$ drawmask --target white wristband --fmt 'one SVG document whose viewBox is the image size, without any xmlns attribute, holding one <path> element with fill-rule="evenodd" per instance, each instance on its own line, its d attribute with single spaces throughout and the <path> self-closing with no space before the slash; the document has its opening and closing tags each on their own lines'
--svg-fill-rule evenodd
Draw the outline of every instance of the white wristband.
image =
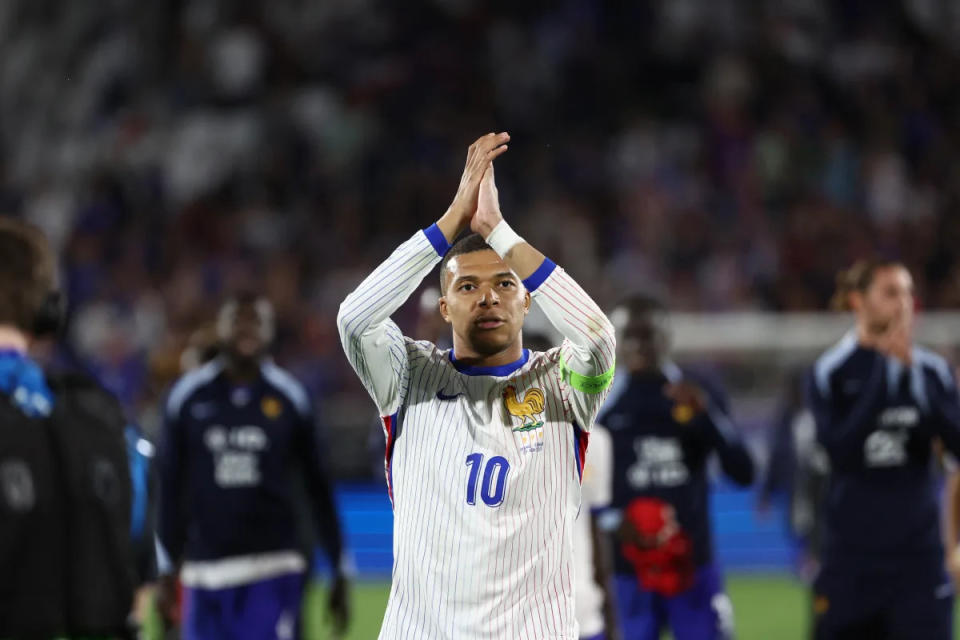
<svg viewBox="0 0 960 640">
<path fill-rule="evenodd" d="M 526 241 L 514 231 L 512 229 L 505 220 L 501 220 L 485 239 L 486 242 L 502 259 L 517 245 Z"/>
</svg>

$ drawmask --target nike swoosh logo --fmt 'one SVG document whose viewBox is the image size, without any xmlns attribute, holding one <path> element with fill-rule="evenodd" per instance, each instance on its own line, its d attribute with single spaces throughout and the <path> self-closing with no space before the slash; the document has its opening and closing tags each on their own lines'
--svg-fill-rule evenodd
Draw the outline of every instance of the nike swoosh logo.
<svg viewBox="0 0 960 640">
<path fill-rule="evenodd" d="M 439 390 L 436 394 L 437 398 L 443 401 L 452 400 L 464 395 L 463 393 L 458 393 L 450 395 L 445 394 Z"/>
</svg>

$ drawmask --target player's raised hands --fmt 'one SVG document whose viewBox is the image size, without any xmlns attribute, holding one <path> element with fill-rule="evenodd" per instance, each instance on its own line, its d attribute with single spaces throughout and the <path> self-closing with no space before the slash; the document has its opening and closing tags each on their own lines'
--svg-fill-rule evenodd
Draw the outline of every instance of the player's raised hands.
<svg viewBox="0 0 960 640">
<path fill-rule="evenodd" d="M 438 225 L 450 242 L 457 234 L 469 225 L 478 207 L 478 197 L 482 179 L 493 160 L 505 152 L 510 136 L 505 132 L 489 133 L 477 139 L 468 149 L 467 158 L 458 189 L 453 201 Z"/>
<path fill-rule="evenodd" d="M 470 223 L 470 229 L 486 238 L 503 218 L 500 208 L 498 192 L 495 181 L 495 174 L 492 162 L 481 180 L 476 211 Z"/>
</svg>

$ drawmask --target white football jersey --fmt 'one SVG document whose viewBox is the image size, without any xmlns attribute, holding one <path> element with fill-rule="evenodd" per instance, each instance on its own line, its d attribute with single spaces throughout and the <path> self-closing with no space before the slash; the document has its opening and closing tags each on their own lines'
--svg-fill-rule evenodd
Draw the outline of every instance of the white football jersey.
<svg viewBox="0 0 960 640">
<path fill-rule="evenodd" d="M 592 637 L 604 632 L 603 604 L 604 594 L 595 577 L 594 548 L 591 527 L 591 510 L 608 507 L 612 498 L 613 464 L 612 442 L 608 431 L 599 425 L 595 425 L 590 434 L 590 446 L 587 452 L 582 479 L 581 512 L 576 522 L 574 532 L 575 585 L 575 610 L 580 629 L 580 636 Z"/>
<path fill-rule="evenodd" d="M 573 527 L 580 501 L 580 478 L 589 429 L 613 376 L 614 330 L 597 306 L 564 271 L 548 260 L 523 283 L 566 339 L 561 346 L 546 352 L 526 352 L 517 362 L 497 367 L 470 367 L 457 362 L 451 351 L 405 337 L 389 318 L 440 260 L 448 245 L 435 225 L 406 241 L 342 303 L 338 323 L 346 354 L 382 413 L 387 440 L 386 471 L 395 513 L 392 587 L 380 634 L 380 639 L 578 639 L 573 600 Z"/>
</svg>

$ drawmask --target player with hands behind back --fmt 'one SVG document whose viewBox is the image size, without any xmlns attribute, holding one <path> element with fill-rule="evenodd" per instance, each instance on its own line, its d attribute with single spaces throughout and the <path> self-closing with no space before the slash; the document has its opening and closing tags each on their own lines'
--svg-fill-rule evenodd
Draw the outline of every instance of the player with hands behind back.
<svg viewBox="0 0 960 640">
<path fill-rule="evenodd" d="M 160 491 L 158 533 L 161 578 L 157 597 L 163 617 L 176 622 L 175 587 L 178 573 L 185 592 L 182 619 L 183 640 L 259 640 L 266 637 L 286 640 L 300 637 L 301 607 L 311 560 L 298 533 L 299 511 L 312 514 L 316 533 L 329 556 L 334 573 L 328 602 L 335 633 L 343 632 L 348 624 L 349 606 L 339 521 L 329 481 L 323 469 L 322 443 L 315 424 L 315 412 L 306 390 L 293 376 L 273 363 L 268 353 L 274 333 L 274 313 L 270 301 L 251 292 L 243 292 L 226 301 L 217 317 L 219 356 L 180 378 L 167 398 L 159 458 Z M 301 481 L 308 509 L 299 509 L 295 482 Z"/>
</svg>

